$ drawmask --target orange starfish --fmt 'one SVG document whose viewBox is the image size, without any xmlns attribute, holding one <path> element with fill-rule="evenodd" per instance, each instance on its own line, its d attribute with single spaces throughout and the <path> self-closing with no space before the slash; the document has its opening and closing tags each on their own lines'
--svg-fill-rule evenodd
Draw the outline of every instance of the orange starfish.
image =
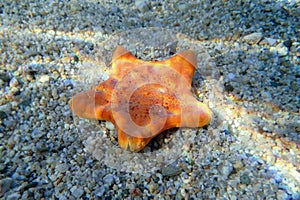
<svg viewBox="0 0 300 200">
<path fill-rule="evenodd" d="M 137 152 L 143 149 L 150 141 L 154 137 L 163 131 L 175 127 L 200 127 L 208 124 L 211 120 L 212 114 L 209 108 L 204 104 L 196 100 L 191 93 L 191 84 L 196 64 L 196 55 L 190 50 L 184 51 L 166 60 L 158 61 L 144 61 L 139 59 L 134 56 L 127 50 L 120 46 L 114 52 L 112 60 L 112 68 L 109 78 L 92 89 L 78 94 L 71 99 L 70 104 L 73 113 L 78 116 L 83 118 L 103 120 L 111 121 L 115 126 L 118 133 L 118 141 L 120 146 L 124 149 Z"/>
</svg>

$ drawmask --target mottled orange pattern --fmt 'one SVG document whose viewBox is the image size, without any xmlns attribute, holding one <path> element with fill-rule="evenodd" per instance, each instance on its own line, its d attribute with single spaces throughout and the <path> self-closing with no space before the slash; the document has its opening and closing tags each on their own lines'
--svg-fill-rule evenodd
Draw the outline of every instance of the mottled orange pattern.
<svg viewBox="0 0 300 200">
<path fill-rule="evenodd" d="M 117 129 L 119 145 L 124 149 L 137 152 L 143 149 L 150 141 L 154 137 L 163 131 L 175 127 L 200 127 L 208 124 L 212 118 L 212 114 L 209 108 L 204 104 L 196 100 L 191 93 L 191 83 L 197 61 L 194 53 L 190 50 L 184 51 L 166 60 L 158 61 L 144 61 L 139 59 L 134 56 L 127 50 L 120 46 L 114 52 L 112 60 L 112 67 L 109 79 L 101 83 L 88 91 L 82 92 L 76 95 L 71 99 L 70 104 L 72 110 L 75 115 L 83 118 L 103 120 L 111 121 Z"/>
</svg>

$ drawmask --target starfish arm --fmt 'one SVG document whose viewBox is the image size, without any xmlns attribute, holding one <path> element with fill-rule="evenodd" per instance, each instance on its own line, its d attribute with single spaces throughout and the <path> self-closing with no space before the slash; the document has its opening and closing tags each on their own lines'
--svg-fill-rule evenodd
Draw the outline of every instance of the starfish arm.
<svg viewBox="0 0 300 200">
<path fill-rule="evenodd" d="M 73 97 L 70 101 L 70 106 L 74 114 L 82 118 L 92 119 L 105 120 L 111 120 L 111 116 L 109 110 L 106 105 L 99 101 L 103 100 L 103 93 L 95 90 L 87 90 L 89 91 L 79 93 Z"/>
<path fill-rule="evenodd" d="M 143 149 L 144 149 L 147 144 L 149 143 L 152 138 L 153 137 L 147 138 L 139 138 L 131 136 L 128 135 L 121 130 L 117 128 L 118 134 L 118 142 L 121 148 L 127 150 L 133 151 L 134 152 L 138 152 Z"/>
<path fill-rule="evenodd" d="M 201 127 L 206 125 L 209 124 L 212 118 L 212 113 L 206 105 L 200 102 L 196 102 L 190 103 L 188 104 L 190 105 L 182 105 L 185 107 L 180 107 L 169 110 L 169 112 L 168 117 L 164 126 L 162 130 L 161 131 L 176 127 Z"/>
<path fill-rule="evenodd" d="M 182 52 L 181 52 L 176 55 L 165 61 L 166 65 L 167 65 L 171 68 L 177 71 L 180 75 L 184 77 L 190 89 L 191 85 L 193 76 L 196 69 L 195 67 L 197 66 L 197 58 L 193 51 L 189 50 L 187 50 Z"/>
<path fill-rule="evenodd" d="M 189 101 L 189 104 L 184 107 L 180 117 L 181 119 L 181 121 L 180 126 L 185 127 L 201 127 L 206 125 L 210 123 L 212 118 L 212 113 L 208 106 L 200 102 L 199 102 L 195 99 L 194 101 L 192 100 Z"/>
<path fill-rule="evenodd" d="M 112 61 L 112 65 L 111 76 L 112 77 L 120 81 L 126 74 L 132 70 L 137 67 L 141 67 L 144 65 L 159 66 L 163 66 L 168 67 L 175 70 L 182 76 L 186 79 L 187 85 L 191 85 L 192 80 L 197 64 L 197 58 L 193 51 L 189 50 L 183 51 L 172 57 L 166 60 L 160 61 L 144 61 L 137 58 L 130 52 L 121 46 L 118 46 L 113 55 Z"/>
<path fill-rule="evenodd" d="M 145 62 L 137 58 L 133 55 L 127 50 L 121 46 L 118 46 L 113 55 L 112 62 L 112 67 L 110 77 L 117 79 L 115 80 L 120 80 L 128 73 L 133 69 L 140 66 L 140 65 Z"/>
<path fill-rule="evenodd" d="M 125 56 L 132 55 L 130 51 L 129 51 L 123 47 L 122 46 L 118 46 L 114 52 L 112 58 L 112 62 L 113 62 L 123 56 Z"/>
<path fill-rule="evenodd" d="M 198 114 L 199 114 L 198 127 L 201 127 L 207 125 L 211 122 L 213 115 L 212 111 L 210 110 L 208 106 L 200 102 L 197 102 L 198 106 L 196 107 L 200 108 Z"/>
</svg>

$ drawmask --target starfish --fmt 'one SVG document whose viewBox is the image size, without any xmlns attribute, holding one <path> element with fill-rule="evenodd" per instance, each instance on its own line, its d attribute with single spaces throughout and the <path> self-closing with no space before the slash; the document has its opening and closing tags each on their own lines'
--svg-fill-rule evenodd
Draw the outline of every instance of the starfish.
<svg viewBox="0 0 300 200">
<path fill-rule="evenodd" d="M 118 134 L 118 142 L 121 148 L 135 152 L 142 150 L 150 141 L 153 138 L 165 130 L 176 127 L 201 127 L 210 123 L 212 117 L 212 113 L 206 105 L 196 100 L 191 91 L 191 84 L 197 62 L 195 54 L 190 50 L 183 51 L 168 59 L 159 61 L 145 61 L 137 58 L 124 48 L 118 45 L 112 57 L 112 64 L 109 78 L 105 81 L 94 87 L 90 90 L 82 92 L 74 96 L 70 101 L 70 106 L 74 114 L 82 118 L 112 121 L 115 126 Z"/>
</svg>

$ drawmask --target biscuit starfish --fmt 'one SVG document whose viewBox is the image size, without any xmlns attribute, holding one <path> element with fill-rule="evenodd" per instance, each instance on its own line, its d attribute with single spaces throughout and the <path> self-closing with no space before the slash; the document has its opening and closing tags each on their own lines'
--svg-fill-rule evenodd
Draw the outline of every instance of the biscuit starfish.
<svg viewBox="0 0 300 200">
<path fill-rule="evenodd" d="M 83 118 L 103 120 L 111 121 L 115 126 L 118 133 L 118 143 L 124 149 L 136 152 L 140 151 L 149 143 L 152 138 L 156 136 L 164 130 L 176 127 L 200 127 L 206 125 L 211 121 L 212 113 L 208 107 L 194 98 L 191 91 L 191 84 L 196 64 L 196 57 L 194 53 L 189 50 L 181 52 L 174 56 L 166 60 L 158 61 L 144 61 L 139 59 L 134 56 L 127 50 L 120 46 L 114 52 L 112 60 L 112 66 L 109 78 L 92 89 L 78 94 L 71 99 L 70 104 L 73 113 L 78 116 Z"/>
</svg>

